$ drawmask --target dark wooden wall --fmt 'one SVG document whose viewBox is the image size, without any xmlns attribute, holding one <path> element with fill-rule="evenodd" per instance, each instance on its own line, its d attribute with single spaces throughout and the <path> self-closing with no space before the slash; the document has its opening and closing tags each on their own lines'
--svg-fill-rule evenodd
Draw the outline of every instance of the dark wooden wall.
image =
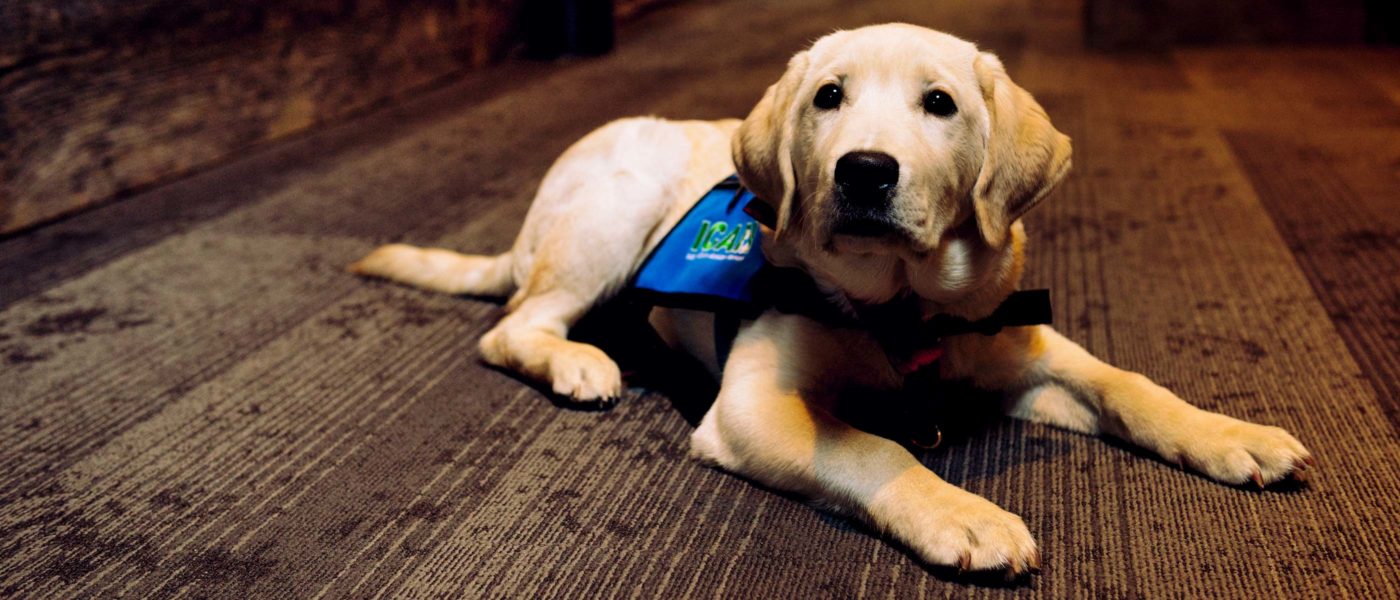
<svg viewBox="0 0 1400 600">
<path fill-rule="evenodd" d="M 1163 48 L 1176 44 L 1208 44 L 1293 43 L 1318 44 L 1360 43 L 1367 39 L 1368 19 L 1379 20 L 1381 2 L 1366 0 L 1086 0 L 1086 31 L 1090 46 L 1101 48 Z"/>
<path fill-rule="evenodd" d="M 12 231 L 220 162 L 251 146 L 335 121 L 428 86 L 500 57 L 512 43 L 521 0 L 244 0 L 236 2 L 205 0 L 0 0 L 0 233 Z M 656 0 L 620 1 L 617 13 L 625 16 Z"/>
</svg>

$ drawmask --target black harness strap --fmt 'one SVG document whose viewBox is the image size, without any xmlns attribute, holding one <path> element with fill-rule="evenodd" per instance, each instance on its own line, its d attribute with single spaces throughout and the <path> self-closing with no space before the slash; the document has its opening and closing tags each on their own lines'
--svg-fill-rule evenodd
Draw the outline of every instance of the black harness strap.
<svg viewBox="0 0 1400 600">
<path fill-rule="evenodd" d="M 1005 328 L 1049 323 L 1052 317 L 1048 290 L 1013 292 L 991 315 L 974 321 L 945 314 L 924 318 L 922 301 L 910 293 L 880 305 L 854 305 L 823 289 L 804 270 L 778 267 L 764 262 L 759 245 L 760 229 L 754 222 L 772 229 L 776 223 L 776 210 L 743 188 L 737 176 L 730 176 L 707 192 L 643 262 L 624 295 L 640 304 L 714 312 L 713 340 L 716 360 L 723 371 L 743 320 L 755 319 L 766 310 L 801 315 L 832 327 L 867 330 L 885 352 L 892 367 L 904 377 L 904 422 L 923 425 L 938 420 L 931 414 L 938 410 L 934 389 L 938 381 L 937 361 L 942 354 L 942 341 L 949 336 L 972 334 L 993 335 Z M 910 430 L 909 442 L 918 447 L 934 447 L 942 436 L 937 426 Z"/>
<path fill-rule="evenodd" d="M 716 312 L 714 318 L 714 344 L 716 363 L 722 371 L 728 360 L 729 355 L 742 323 L 742 319 L 736 314 L 725 312 Z"/>
</svg>

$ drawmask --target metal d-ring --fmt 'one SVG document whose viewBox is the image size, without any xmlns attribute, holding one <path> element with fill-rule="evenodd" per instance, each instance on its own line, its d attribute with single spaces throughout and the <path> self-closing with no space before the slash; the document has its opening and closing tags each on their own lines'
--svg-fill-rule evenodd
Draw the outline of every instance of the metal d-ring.
<svg viewBox="0 0 1400 600">
<path fill-rule="evenodd" d="M 935 425 L 931 427 L 934 435 L 932 443 L 925 443 L 916 436 L 911 436 L 909 442 L 916 447 L 927 450 L 934 449 L 941 445 L 943 438 L 942 429 Z"/>
</svg>

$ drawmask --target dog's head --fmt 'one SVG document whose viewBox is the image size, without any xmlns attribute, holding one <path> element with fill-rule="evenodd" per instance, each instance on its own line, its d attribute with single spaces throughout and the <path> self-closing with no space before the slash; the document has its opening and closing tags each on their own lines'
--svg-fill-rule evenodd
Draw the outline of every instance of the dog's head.
<svg viewBox="0 0 1400 600">
<path fill-rule="evenodd" d="M 1017 219 L 1049 193 L 1070 169 L 1070 139 L 1054 129 L 1044 111 L 1028 93 L 1011 82 L 998 58 L 950 35 L 911 25 L 891 24 L 833 33 L 792 58 L 782 79 L 772 86 L 734 135 L 734 159 L 743 183 L 776 210 L 775 244 L 818 277 L 861 302 L 882 302 L 908 289 L 938 302 L 950 302 L 987 284 L 1009 262 Z"/>
</svg>

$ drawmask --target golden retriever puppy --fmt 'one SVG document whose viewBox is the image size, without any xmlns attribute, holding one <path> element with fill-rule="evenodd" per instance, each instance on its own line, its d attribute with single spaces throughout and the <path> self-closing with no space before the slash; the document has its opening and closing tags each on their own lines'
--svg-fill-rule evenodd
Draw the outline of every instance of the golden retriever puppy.
<svg viewBox="0 0 1400 600">
<path fill-rule="evenodd" d="M 1011 81 L 998 58 L 952 36 L 911 25 L 888 24 L 829 34 L 792 58 L 785 73 L 743 121 L 678 122 L 643 117 L 609 123 L 570 147 L 547 172 L 512 251 L 491 258 L 401 245 L 382 246 L 351 270 L 453 294 L 510 295 L 508 315 L 479 341 L 485 360 L 547 383 L 559 394 L 581 401 L 611 400 L 623 391 L 618 365 L 596 347 L 566 339 L 570 327 L 590 308 L 618 293 L 661 239 L 714 183 L 737 171 L 744 185 L 776 212 L 775 227 L 763 230 L 762 248 L 769 262 L 805 270 L 838 307 L 870 306 L 912 297 L 925 317 L 941 314 L 979 320 L 1015 291 L 1022 273 L 1024 232 L 1018 219 L 1052 190 L 1071 168 L 1071 144 L 1031 96 Z M 866 520 L 933 564 L 1021 573 L 1039 566 L 1037 544 L 1019 517 L 944 481 L 894 441 L 855 429 L 833 415 L 836 396 L 852 389 L 899 389 L 906 381 L 871 334 L 858 327 L 835 327 L 801 315 L 770 311 L 742 325 L 724 365 L 719 364 L 707 330 L 690 311 L 656 310 L 651 320 L 664 338 L 709 363 L 721 381 L 719 395 L 691 438 L 693 457 L 776 488 L 797 492 Z M 1223 482 L 1265 484 L 1303 473 L 1311 454 L 1289 432 L 1198 409 L 1141 375 L 1108 366 L 1046 326 L 1007 328 L 996 334 L 947 337 L 939 374 L 1004 393 L 1014 417 L 1122 439 Z"/>
</svg>

